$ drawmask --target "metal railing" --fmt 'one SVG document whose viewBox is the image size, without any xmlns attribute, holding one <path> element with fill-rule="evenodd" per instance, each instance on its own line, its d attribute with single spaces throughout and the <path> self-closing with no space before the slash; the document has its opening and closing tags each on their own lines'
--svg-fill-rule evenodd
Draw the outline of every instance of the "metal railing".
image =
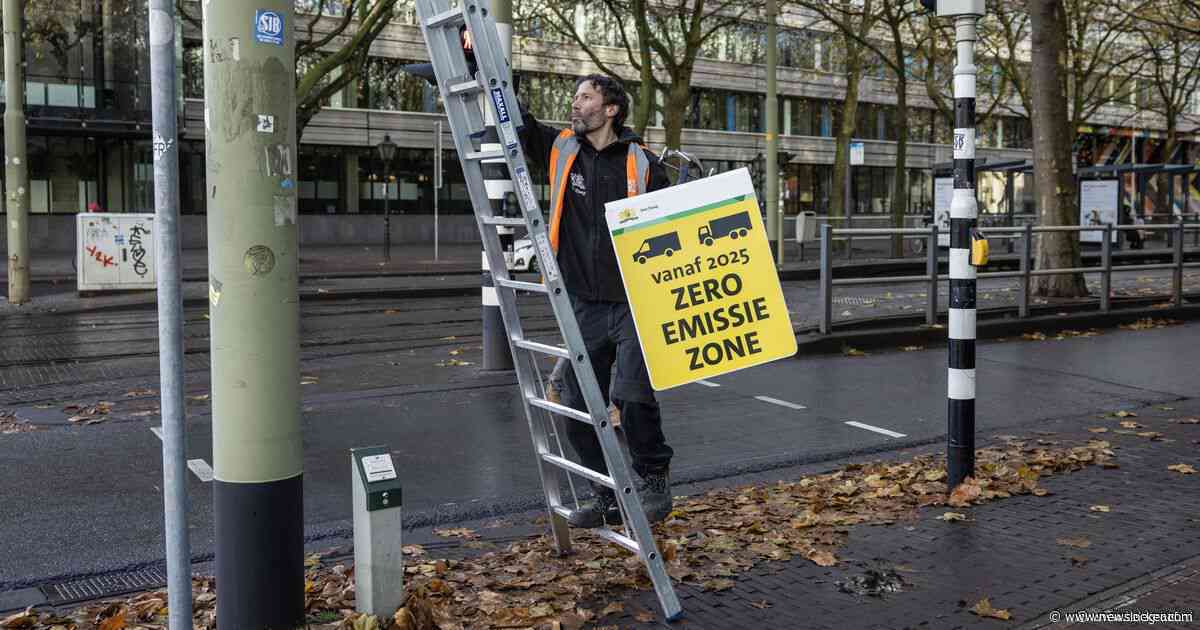
<svg viewBox="0 0 1200 630">
<path fill-rule="evenodd" d="M 977 272 L 978 279 L 999 278 L 1015 278 L 1019 280 L 1018 317 L 1029 317 L 1031 290 L 1032 277 L 1077 273 L 1101 275 L 1100 312 L 1107 313 L 1111 308 L 1111 281 L 1113 272 L 1173 270 L 1172 304 L 1176 307 L 1183 306 L 1183 269 L 1200 267 L 1200 262 L 1184 263 L 1184 239 L 1187 230 L 1200 231 L 1200 224 L 1187 224 L 1181 221 L 1173 224 L 1159 225 L 1050 226 L 1042 227 L 1031 226 L 980 228 L 980 232 L 986 235 L 1019 239 L 1023 244 L 1019 260 L 1019 271 Z M 925 323 L 931 326 L 937 323 L 939 296 L 939 283 L 949 281 L 949 276 L 939 276 L 938 241 L 939 231 L 936 225 L 923 228 L 836 229 L 827 223 L 821 226 L 820 283 L 821 308 L 819 330 L 820 334 L 829 334 L 832 328 L 832 311 L 834 286 L 880 285 L 922 282 L 928 284 Z M 890 237 L 896 235 L 909 239 L 926 239 L 926 273 L 922 275 L 834 279 L 831 243 L 839 236 L 881 236 Z M 1033 269 L 1033 234 L 1053 232 L 1102 232 L 1100 265 L 1088 267 Z M 1112 241 L 1115 234 L 1132 230 L 1163 231 L 1176 236 L 1167 249 L 1139 250 L 1140 255 L 1171 253 L 1173 262 L 1113 266 Z"/>
</svg>

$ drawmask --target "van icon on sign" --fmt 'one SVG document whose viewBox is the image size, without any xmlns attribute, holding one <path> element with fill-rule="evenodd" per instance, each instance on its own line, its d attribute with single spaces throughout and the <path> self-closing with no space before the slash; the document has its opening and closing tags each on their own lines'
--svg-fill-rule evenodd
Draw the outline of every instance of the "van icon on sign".
<svg viewBox="0 0 1200 630">
<path fill-rule="evenodd" d="M 681 250 L 680 240 L 677 232 L 673 231 L 655 237 L 647 238 L 633 255 L 635 261 L 642 264 L 646 263 L 648 259 L 662 255 L 671 256 L 676 252 Z"/>
</svg>

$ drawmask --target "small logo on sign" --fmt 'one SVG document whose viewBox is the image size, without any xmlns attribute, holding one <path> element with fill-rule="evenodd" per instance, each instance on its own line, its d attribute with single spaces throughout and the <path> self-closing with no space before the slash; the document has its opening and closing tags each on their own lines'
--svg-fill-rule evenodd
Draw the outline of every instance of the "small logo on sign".
<svg viewBox="0 0 1200 630">
<path fill-rule="evenodd" d="M 954 150 L 962 150 L 965 145 L 965 134 L 956 133 L 954 137 Z"/>
<path fill-rule="evenodd" d="M 497 117 L 500 123 L 508 123 L 510 119 L 506 104 L 502 90 L 498 88 L 494 88 L 492 91 L 492 96 L 495 106 L 497 114 Z"/>
<path fill-rule="evenodd" d="M 283 46 L 284 18 L 278 13 L 273 11 L 260 10 L 256 11 L 255 26 L 255 37 L 258 42 L 271 44 L 279 46 Z"/>
<path fill-rule="evenodd" d="M 273 115 L 258 114 L 257 132 L 262 133 L 274 133 L 275 129 L 275 119 Z"/>
</svg>

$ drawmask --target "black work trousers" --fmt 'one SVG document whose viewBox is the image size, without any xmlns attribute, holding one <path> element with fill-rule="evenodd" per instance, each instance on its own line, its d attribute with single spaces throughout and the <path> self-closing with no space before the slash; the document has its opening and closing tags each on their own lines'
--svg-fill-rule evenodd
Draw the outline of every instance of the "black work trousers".
<svg viewBox="0 0 1200 630">
<path fill-rule="evenodd" d="M 635 471 L 642 476 L 667 470 L 673 453 L 662 431 L 660 408 L 651 385 L 628 303 L 581 300 L 572 296 L 571 302 L 606 406 L 611 398 L 621 413 L 621 428 L 628 444 Z M 580 458 L 580 462 L 590 469 L 607 473 L 602 451 L 593 426 L 573 420 L 566 420 L 568 438 Z M 586 413 L 587 408 L 573 366 L 568 364 L 564 376 L 563 404 Z"/>
</svg>

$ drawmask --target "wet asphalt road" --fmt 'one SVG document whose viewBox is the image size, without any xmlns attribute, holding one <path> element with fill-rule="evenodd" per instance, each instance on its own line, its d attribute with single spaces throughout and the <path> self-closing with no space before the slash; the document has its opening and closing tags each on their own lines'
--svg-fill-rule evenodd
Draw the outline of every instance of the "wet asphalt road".
<svg viewBox="0 0 1200 630">
<path fill-rule="evenodd" d="M 497 514 L 535 505 L 541 490 L 512 374 L 479 372 L 478 298 L 438 298 L 422 300 L 367 300 L 303 304 L 303 344 L 306 532 L 313 537 L 346 532 L 350 513 L 347 449 L 370 444 L 389 444 L 405 481 L 406 522 L 410 525 Z M 0 485 L 0 591 L 61 576 L 107 571 L 158 560 L 162 554 L 160 442 L 151 430 L 157 423 L 157 341 L 153 312 L 126 312 L 0 318 L 0 407 L 36 425 L 36 431 L 0 435 L 0 468 L 10 483 Z M 945 353 L 939 349 L 880 353 L 864 357 L 821 356 L 782 361 L 662 393 L 666 432 L 677 453 L 674 475 L 682 482 L 941 439 L 945 429 Z M 1200 356 L 1186 350 L 1200 341 L 1200 325 L 1190 324 L 1136 332 L 1113 330 L 1099 336 L 1036 342 L 980 343 L 978 430 L 999 431 L 1053 417 L 1089 412 L 1101 413 L 1198 395 Z M 188 457 L 211 463 L 211 421 L 208 404 L 207 320 L 201 309 L 187 309 Z M 212 551 L 211 485 L 191 475 L 193 553 L 202 555 Z M 864 288 L 847 294 L 870 297 L 875 306 L 848 304 L 842 309 L 866 316 L 924 301 L 918 288 L 906 292 L 902 285 L 890 293 Z M 62 408 L 70 403 L 93 404 L 102 400 L 114 403 L 103 422 L 88 426 L 70 425 Z M 786 289 L 797 324 L 814 309 L 811 288 L 799 283 Z M 548 333 L 554 327 L 547 310 L 531 298 L 525 311 L 527 328 Z M 1126 290 L 1156 286 L 1153 275 L 1130 276 Z M 1010 282 L 980 287 L 1001 295 Z"/>
</svg>

